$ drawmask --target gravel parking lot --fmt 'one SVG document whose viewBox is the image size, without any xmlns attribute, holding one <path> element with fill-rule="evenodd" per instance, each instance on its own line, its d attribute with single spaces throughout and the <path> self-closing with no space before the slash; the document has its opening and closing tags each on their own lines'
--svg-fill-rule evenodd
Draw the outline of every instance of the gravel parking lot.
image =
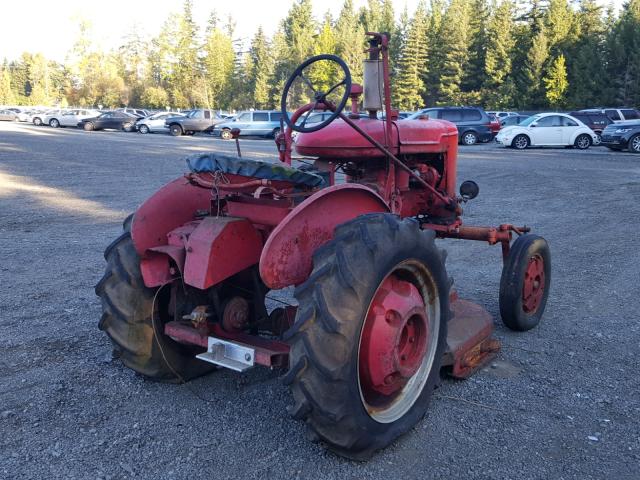
<svg viewBox="0 0 640 480">
<path fill-rule="evenodd" d="M 467 224 L 525 223 L 550 241 L 553 264 L 552 290 L 543 323 L 534 331 L 514 334 L 495 320 L 503 349 L 493 365 L 466 381 L 444 380 L 425 419 L 414 430 L 364 464 L 341 459 L 305 439 L 304 426 L 288 417 L 285 409 L 291 397 L 276 373 L 257 368 L 244 375 L 222 370 L 185 386 L 150 383 L 112 359 L 110 341 L 96 326 L 102 311 L 92 288 L 104 271 L 103 248 L 120 233 L 122 219 L 155 190 L 184 171 L 184 155 L 214 148 L 234 152 L 235 144 L 206 136 L 182 137 L 82 131 L 3 123 L 0 127 L 0 473 L 1 479 L 169 478 L 325 478 L 640 479 L 640 382 L 638 378 L 640 334 L 638 285 L 640 278 L 640 156 L 594 148 L 585 151 L 554 149 L 515 151 L 490 144 L 461 148 L 458 179 L 476 179 L 482 192 L 466 209 Z M 499 247 L 452 240 L 444 243 L 449 252 L 448 267 L 462 296 L 480 303 L 497 316 L 501 256 Z M 275 159 L 272 140 L 242 140 L 244 152 Z"/>
</svg>

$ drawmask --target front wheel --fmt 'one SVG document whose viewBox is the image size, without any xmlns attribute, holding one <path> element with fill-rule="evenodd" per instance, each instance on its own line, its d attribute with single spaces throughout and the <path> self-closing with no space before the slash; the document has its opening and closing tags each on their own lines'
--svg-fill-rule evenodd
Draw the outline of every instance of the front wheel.
<svg viewBox="0 0 640 480">
<path fill-rule="evenodd" d="M 183 131 L 180 125 L 174 124 L 170 126 L 169 131 L 172 136 L 178 136 L 182 135 Z"/>
<path fill-rule="evenodd" d="M 124 123 L 122 126 L 122 130 L 126 132 L 131 132 L 133 129 L 133 124 L 131 123 Z"/>
<path fill-rule="evenodd" d="M 628 148 L 631 153 L 633 153 L 640 154 L 640 134 L 637 134 L 630 138 L 630 139 L 628 143 Z"/>
<path fill-rule="evenodd" d="M 276 139 L 280 133 L 281 129 L 280 128 L 276 128 L 272 131 L 271 136 L 272 138 Z"/>
<path fill-rule="evenodd" d="M 54 118 L 49 121 L 49 126 L 53 128 L 57 128 L 61 125 L 60 124 L 58 120 Z"/>
<path fill-rule="evenodd" d="M 289 371 L 283 379 L 291 388 L 295 402 L 290 411 L 294 418 L 305 420 L 308 427 L 336 453 L 354 459 L 365 459 L 411 429 L 425 414 L 438 377 L 445 345 L 449 305 L 449 283 L 444 264 L 444 253 L 436 248 L 434 231 L 422 231 L 416 221 L 389 214 L 367 214 L 336 227 L 335 238 L 314 253 L 314 269 L 308 280 L 296 289 L 295 295 L 299 302 L 295 323 L 285 335 L 291 346 Z"/>
<path fill-rule="evenodd" d="M 512 142 L 512 146 L 513 148 L 522 150 L 527 148 L 530 144 L 530 140 L 529 139 L 526 135 L 520 134 L 515 137 Z"/>
<path fill-rule="evenodd" d="M 94 130 L 94 126 L 93 123 L 89 122 L 86 122 L 83 127 L 84 130 L 86 131 L 90 131 Z"/>
<path fill-rule="evenodd" d="M 41 126 L 43 122 L 42 122 L 41 118 L 37 117 L 33 119 L 33 124 L 36 126 Z"/>
<path fill-rule="evenodd" d="M 550 250 L 545 239 L 537 235 L 527 234 L 518 237 L 512 245 L 508 256 L 504 264 L 501 277 L 499 299 L 500 311 L 503 322 L 508 328 L 518 331 L 525 331 L 534 328 L 540 321 L 544 311 L 549 293 L 551 274 L 551 267 Z"/>
<path fill-rule="evenodd" d="M 593 146 L 599 146 L 601 143 L 602 142 L 601 133 L 597 132 L 595 132 L 595 138 L 593 141 Z"/>
<path fill-rule="evenodd" d="M 150 131 L 148 126 L 144 124 L 141 124 L 138 129 L 139 133 L 144 134 L 148 134 L 149 132 Z"/>
<path fill-rule="evenodd" d="M 232 135 L 230 129 L 223 129 L 221 132 L 221 138 L 225 140 L 229 140 L 232 139 Z"/>
<path fill-rule="evenodd" d="M 577 149 L 584 150 L 589 148 L 590 147 L 592 143 L 592 139 L 589 135 L 585 134 L 580 134 L 576 139 L 574 143 L 574 145 Z"/>
</svg>

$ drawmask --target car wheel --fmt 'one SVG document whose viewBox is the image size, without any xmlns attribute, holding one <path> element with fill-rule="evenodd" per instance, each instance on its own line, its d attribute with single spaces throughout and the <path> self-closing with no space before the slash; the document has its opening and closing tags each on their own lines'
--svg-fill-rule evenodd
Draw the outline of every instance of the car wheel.
<svg viewBox="0 0 640 480">
<path fill-rule="evenodd" d="M 473 132 L 468 132 L 464 133 L 461 140 L 463 145 L 467 145 L 468 146 L 476 144 L 478 141 L 478 136 Z"/>
<path fill-rule="evenodd" d="M 277 137 L 280 133 L 281 129 L 279 128 L 275 128 L 272 133 L 272 138 L 277 138 Z"/>
<path fill-rule="evenodd" d="M 591 145 L 592 143 L 592 139 L 589 135 L 585 134 L 580 134 L 576 139 L 574 143 L 574 146 L 579 149 L 582 150 L 588 149 Z"/>
<path fill-rule="evenodd" d="M 60 125 L 59 121 L 56 119 L 54 118 L 49 121 L 49 126 L 53 128 L 58 128 Z"/>
<path fill-rule="evenodd" d="M 601 136 L 601 132 L 595 132 L 596 136 L 595 140 L 593 140 L 593 146 L 598 146 L 601 144 L 602 140 Z"/>
<path fill-rule="evenodd" d="M 174 124 L 170 126 L 169 130 L 171 135 L 174 136 L 178 136 L 182 135 L 183 132 L 181 127 L 179 126 L 181 125 Z"/>
<path fill-rule="evenodd" d="M 629 140 L 628 144 L 628 148 L 630 152 L 640 154 L 640 134 L 636 134 Z"/>
<path fill-rule="evenodd" d="M 37 117 L 33 119 L 33 124 L 37 126 L 41 126 L 43 122 L 42 121 L 39 117 Z"/>
<path fill-rule="evenodd" d="M 229 140 L 232 139 L 232 135 L 230 129 L 223 129 L 221 132 L 221 138 L 225 140 Z"/>
<path fill-rule="evenodd" d="M 89 122 L 86 122 L 83 127 L 84 130 L 87 131 L 92 131 L 94 130 L 94 126 L 93 123 Z"/>
<path fill-rule="evenodd" d="M 530 145 L 530 141 L 528 137 L 524 134 L 520 134 L 515 137 L 512 142 L 511 146 L 516 149 L 525 149 Z"/>
<path fill-rule="evenodd" d="M 128 122 L 122 125 L 122 129 L 126 132 L 131 132 L 132 130 L 133 124 Z"/>
<path fill-rule="evenodd" d="M 143 124 L 144 125 L 140 125 L 138 129 L 139 133 L 144 134 L 148 134 L 149 132 L 149 128 L 148 126 Z"/>
</svg>

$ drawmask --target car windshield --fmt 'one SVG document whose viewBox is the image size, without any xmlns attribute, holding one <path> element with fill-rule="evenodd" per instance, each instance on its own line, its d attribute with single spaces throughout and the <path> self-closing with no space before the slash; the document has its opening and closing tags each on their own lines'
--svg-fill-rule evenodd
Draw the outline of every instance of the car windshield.
<svg viewBox="0 0 640 480">
<path fill-rule="evenodd" d="M 535 122 L 541 118 L 540 116 L 532 116 L 524 120 L 520 123 L 520 126 L 528 126 Z"/>
</svg>

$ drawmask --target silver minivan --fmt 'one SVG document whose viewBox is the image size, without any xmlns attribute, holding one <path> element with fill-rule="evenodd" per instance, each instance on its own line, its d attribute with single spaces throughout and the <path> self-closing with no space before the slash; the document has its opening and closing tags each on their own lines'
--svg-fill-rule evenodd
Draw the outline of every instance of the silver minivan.
<svg viewBox="0 0 640 480">
<path fill-rule="evenodd" d="M 280 122 L 282 118 L 282 111 L 245 111 L 239 113 L 233 120 L 221 123 L 215 126 L 214 135 L 219 136 L 224 139 L 232 139 L 231 129 L 236 128 L 240 129 L 240 136 L 263 136 L 275 138 L 281 130 Z"/>
</svg>

